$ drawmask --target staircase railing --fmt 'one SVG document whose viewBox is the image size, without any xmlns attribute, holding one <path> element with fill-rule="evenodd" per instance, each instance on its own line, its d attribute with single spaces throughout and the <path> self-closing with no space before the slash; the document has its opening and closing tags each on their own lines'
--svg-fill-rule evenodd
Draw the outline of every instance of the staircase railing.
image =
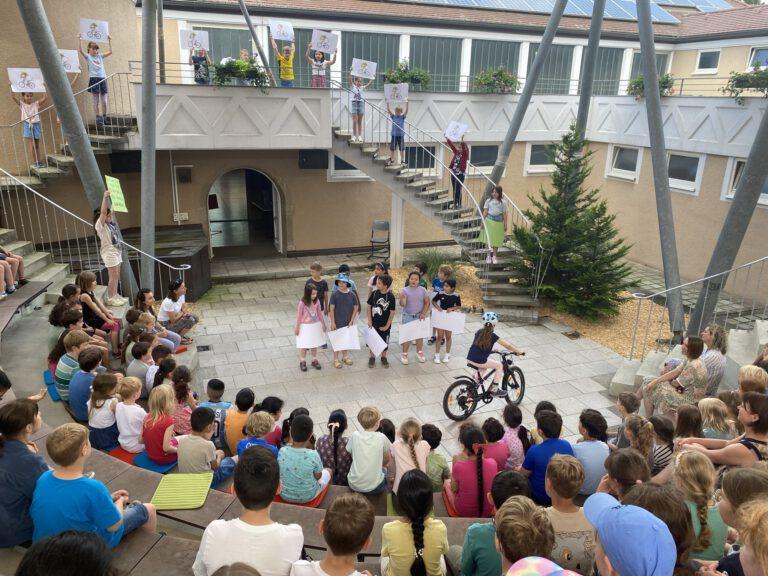
<svg viewBox="0 0 768 576">
<path fill-rule="evenodd" d="M 679 285 L 669 289 L 649 294 L 633 293 L 637 308 L 635 322 L 632 329 L 630 359 L 643 358 L 649 351 L 667 351 L 676 343 L 670 326 L 687 326 L 689 334 L 698 335 L 708 325 L 717 324 L 727 329 L 751 329 L 757 319 L 768 319 L 768 255 L 723 272 Z M 711 317 L 700 321 L 696 326 L 689 326 L 688 320 L 702 289 L 708 289 L 710 284 L 722 286 Z M 666 300 L 673 294 L 681 294 L 683 302 L 682 318 L 670 318 Z"/>
<path fill-rule="evenodd" d="M 83 270 L 102 271 L 104 267 L 100 259 L 98 241 L 91 221 L 85 219 L 47 198 L 1 167 L 0 174 L 4 183 L 0 188 L 0 227 L 15 229 L 19 240 L 31 242 L 37 251 L 50 253 L 54 263 L 68 264 L 73 274 Z M 155 290 L 155 286 L 143 286 L 139 262 L 142 255 L 150 258 L 155 264 L 155 284 L 163 290 L 175 278 L 184 279 L 185 272 L 192 267 L 187 264 L 174 266 L 157 258 L 122 240 L 129 256 L 129 263 L 137 279 L 139 288 L 146 287 Z M 136 295 L 130 286 L 122 286 L 122 294 L 134 299 Z M 106 284 L 106 272 L 101 282 Z"/>
</svg>

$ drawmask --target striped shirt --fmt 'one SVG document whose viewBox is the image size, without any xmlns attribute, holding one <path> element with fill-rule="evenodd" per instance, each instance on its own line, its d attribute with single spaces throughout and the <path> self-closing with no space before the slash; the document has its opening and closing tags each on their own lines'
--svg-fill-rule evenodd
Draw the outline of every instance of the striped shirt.
<svg viewBox="0 0 768 576">
<path fill-rule="evenodd" d="M 726 364 L 726 357 L 720 351 L 713 349 L 708 349 L 701 355 L 701 359 L 706 369 L 707 377 L 707 386 L 705 395 L 709 397 L 715 395 L 723 377 Z"/>
<path fill-rule="evenodd" d="M 653 458 L 652 476 L 656 475 L 666 468 L 672 460 L 673 454 L 673 446 L 666 444 L 655 444 L 652 452 Z"/>
<path fill-rule="evenodd" d="M 69 397 L 69 385 L 74 375 L 79 369 L 79 364 L 77 360 L 68 354 L 64 354 L 60 359 L 56 367 L 54 377 L 56 389 L 63 401 L 68 401 Z"/>
</svg>

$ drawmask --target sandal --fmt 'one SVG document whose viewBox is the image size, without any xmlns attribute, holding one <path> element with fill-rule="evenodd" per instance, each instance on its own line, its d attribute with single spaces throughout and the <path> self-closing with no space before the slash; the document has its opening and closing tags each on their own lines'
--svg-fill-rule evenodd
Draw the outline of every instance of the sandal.
<svg viewBox="0 0 768 576">
<path fill-rule="evenodd" d="M 342 363 L 338 360 L 334 360 L 333 362 L 333 366 L 338 369 L 340 369 L 343 367 Z"/>
<path fill-rule="evenodd" d="M 305 361 L 301 361 L 300 364 L 300 370 L 303 372 L 307 372 L 308 369 Z"/>
<path fill-rule="evenodd" d="M 193 339 L 186 337 L 182 337 L 181 344 L 188 345 L 192 344 L 193 343 Z"/>
<path fill-rule="evenodd" d="M 318 370 L 319 370 L 323 367 L 320 364 L 318 360 L 313 360 L 311 364 L 312 367 Z"/>
<path fill-rule="evenodd" d="M 401 363 L 405 365 L 408 365 L 409 362 L 407 353 L 401 353 Z"/>
<path fill-rule="evenodd" d="M 417 352 L 417 358 L 420 363 L 422 363 L 426 362 L 426 358 L 423 352 Z"/>
<path fill-rule="evenodd" d="M 348 357 L 343 359 L 343 363 L 349 366 L 353 365 L 353 360 L 350 358 Z"/>
</svg>

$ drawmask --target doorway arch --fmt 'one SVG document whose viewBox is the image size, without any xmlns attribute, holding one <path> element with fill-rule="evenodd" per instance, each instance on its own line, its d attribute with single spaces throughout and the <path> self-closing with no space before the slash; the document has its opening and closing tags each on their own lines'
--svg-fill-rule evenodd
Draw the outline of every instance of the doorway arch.
<svg viewBox="0 0 768 576">
<path fill-rule="evenodd" d="M 215 255 L 224 256 L 270 257 L 282 254 L 284 250 L 282 214 L 282 196 L 278 188 L 270 177 L 262 171 L 250 168 L 236 168 L 228 171 L 218 176 L 209 189 L 207 201 L 210 242 L 211 248 Z"/>
</svg>

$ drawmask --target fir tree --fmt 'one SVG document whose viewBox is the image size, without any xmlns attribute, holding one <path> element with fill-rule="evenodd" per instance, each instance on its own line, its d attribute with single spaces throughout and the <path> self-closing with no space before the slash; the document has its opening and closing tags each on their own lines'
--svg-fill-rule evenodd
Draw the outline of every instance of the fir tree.
<svg viewBox="0 0 768 576">
<path fill-rule="evenodd" d="M 536 197 L 528 195 L 533 208 L 524 211 L 532 226 L 532 232 L 539 236 L 544 252 L 542 267 L 546 266 L 539 292 L 540 296 L 551 300 L 557 309 L 583 317 L 594 318 L 616 314 L 622 299 L 619 294 L 628 287 L 629 266 L 623 261 L 630 247 L 619 235 L 614 223 L 616 217 L 609 213 L 606 201 L 599 198 L 599 189 L 586 190 L 584 184 L 591 172 L 591 151 L 584 151 L 584 141 L 573 127 L 552 150 L 552 162 L 555 168 L 552 177 L 552 192 L 548 192 L 542 187 Z M 530 230 L 515 226 L 514 235 L 523 257 L 522 262 L 530 264 L 539 260 L 539 246 Z"/>
</svg>

